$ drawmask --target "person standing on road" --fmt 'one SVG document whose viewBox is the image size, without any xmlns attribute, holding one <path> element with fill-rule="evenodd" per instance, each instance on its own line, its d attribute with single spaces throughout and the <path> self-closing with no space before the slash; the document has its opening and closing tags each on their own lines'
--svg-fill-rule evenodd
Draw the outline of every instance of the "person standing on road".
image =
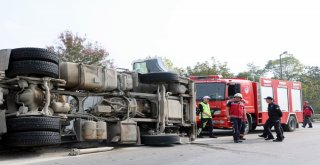
<svg viewBox="0 0 320 165">
<path fill-rule="evenodd" d="M 205 96 L 204 95 L 203 100 L 199 105 L 198 107 L 199 109 L 199 114 L 201 122 L 200 124 L 200 128 L 199 128 L 197 133 L 198 137 L 202 137 L 201 134 L 202 131 L 206 126 L 208 123 L 209 129 L 209 137 L 212 138 L 217 138 L 217 137 L 213 135 L 213 127 L 212 116 L 209 104 L 209 100 L 210 98 L 209 96 Z"/>
<path fill-rule="evenodd" d="M 235 143 L 239 143 L 243 141 L 240 140 L 240 132 L 242 124 L 242 119 L 244 115 L 244 104 L 242 101 L 241 103 L 242 95 L 241 93 L 238 93 L 234 95 L 234 100 L 230 102 L 228 102 L 226 110 L 227 110 L 228 115 L 227 115 L 231 122 L 232 122 L 233 128 L 233 139 Z"/>
<path fill-rule="evenodd" d="M 269 121 L 267 126 L 266 124 L 267 132 L 267 138 L 264 140 L 269 140 L 274 139 L 274 138 L 271 131 L 271 127 L 274 126 L 277 136 L 278 137 L 274 140 L 272 141 L 277 142 L 282 142 L 284 138 L 283 133 L 283 132 L 280 127 L 281 127 L 281 122 L 282 112 L 280 109 L 279 105 L 275 104 L 272 97 L 269 96 L 265 98 L 265 99 L 268 104 L 268 111 Z"/>
<path fill-rule="evenodd" d="M 309 127 L 307 128 L 312 128 L 312 125 L 311 118 L 314 113 L 314 111 L 312 107 L 308 105 L 310 104 L 309 103 L 308 101 L 304 101 L 303 111 L 303 115 L 304 119 L 302 127 L 305 128 L 305 127 L 308 123 Z"/>
<path fill-rule="evenodd" d="M 241 120 L 242 121 L 240 131 L 240 138 L 238 139 L 242 140 L 246 140 L 246 138 L 244 138 L 245 134 L 245 130 L 247 126 L 246 121 L 247 123 L 247 120 L 246 115 L 242 117 Z M 230 102 L 236 101 L 235 100 L 233 96 L 231 99 L 227 101 L 227 104 Z M 245 100 L 241 99 L 241 102 L 245 104 L 246 102 Z M 245 109 L 244 110 L 244 114 L 246 114 Z"/>
</svg>

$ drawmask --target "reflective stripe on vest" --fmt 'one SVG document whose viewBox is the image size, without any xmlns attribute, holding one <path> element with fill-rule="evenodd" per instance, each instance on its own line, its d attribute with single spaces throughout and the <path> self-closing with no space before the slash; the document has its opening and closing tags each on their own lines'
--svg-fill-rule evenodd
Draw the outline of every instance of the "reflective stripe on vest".
<svg viewBox="0 0 320 165">
<path fill-rule="evenodd" d="M 209 104 L 206 104 L 202 102 L 199 104 L 201 104 L 203 109 L 202 118 L 212 118 Z M 209 116 L 203 112 L 209 113 L 207 114 L 210 114 L 210 116 Z"/>
<path fill-rule="evenodd" d="M 229 110 L 229 116 L 235 118 L 243 118 L 244 114 L 243 112 L 244 108 L 244 104 L 240 102 L 233 102 L 232 101 L 231 106 Z"/>
</svg>

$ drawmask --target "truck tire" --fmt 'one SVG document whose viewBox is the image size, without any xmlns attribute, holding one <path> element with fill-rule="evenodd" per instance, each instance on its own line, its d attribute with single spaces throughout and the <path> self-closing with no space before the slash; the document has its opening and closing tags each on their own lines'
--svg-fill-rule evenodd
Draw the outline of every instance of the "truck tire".
<svg viewBox="0 0 320 165">
<path fill-rule="evenodd" d="M 35 131 L 47 131 L 60 132 L 60 120 L 59 118 L 43 117 L 37 117 L 31 116 L 33 117 L 27 117 L 11 118 L 7 119 L 7 124 L 8 132 L 16 132 Z"/>
<path fill-rule="evenodd" d="M 179 82 L 179 75 L 175 73 L 167 72 L 156 72 L 158 73 L 154 73 L 140 74 L 139 77 L 141 83 L 166 83 Z"/>
<path fill-rule="evenodd" d="M 56 132 L 42 131 L 32 131 L 30 132 L 21 132 L 11 133 L 7 133 L 5 137 L 5 144 L 9 146 L 20 147 L 37 147 L 42 146 L 57 145 L 61 143 L 60 133 Z"/>
<path fill-rule="evenodd" d="M 59 64 L 59 60 L 57 54 L 46 49 L 38 48 L 17 48 L 11 50 L 10 58 L 10 62 L 15 61 L 34 60 L 44 61 L 51 62 L 57 64 Z"/>
<path fill-rule="evenodd" d="M 5 73 L 7 77 L 12 78 L 20 75 L 21 76 L 30 76 L 41 77 L 45 76 L 49 77 L 58 78 L 59 76 L 59 65 L 51 62 L 43 61 L 39 61 L 26 60 L 22 61 L 16 61 L 10 62 L 8 70 L 7 69 Z"/>
<path fill-rule="evenodd" d="M 251 115 L 252 119 L 252 122 L 250 131 L 254 131 L 255 130 L 257 126 L 257 121 L 256 123 L 257 120 L 255 116 Z"/>
<path fill-rule="evenodd" d="M 164 135 L 142 135 L 141 138 L 141 143 L 145 145 L 153 146 L 164 145 L 169 145 L 176 144 L 180 143 L 180 137 L 177 135 L 170 135 L 166 134 Z"/>
<path fill-rule="evenodd" d="M 295 117 L 294 116 L 290 116 L 287 124 L 283 125 L 283 127 L 284 131 L 291 132 L 295 131 L 297 122 Z"/>
</svg>

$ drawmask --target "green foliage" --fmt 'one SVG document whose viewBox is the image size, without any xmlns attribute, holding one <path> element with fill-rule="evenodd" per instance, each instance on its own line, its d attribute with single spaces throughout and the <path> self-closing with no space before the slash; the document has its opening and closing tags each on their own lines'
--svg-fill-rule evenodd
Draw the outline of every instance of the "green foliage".
<svg viewBox="0 0 320 165">
<path fill-rule="evenodd" d="M 175 65 L 173 63 L 170 59 L 166 58 L 162 58 L 162 59 L 164 63 L 168 70 L 169 69 L 171 71 L 178 73 L 180 75 L 184 75 L 186 74 L 186 70 L 184 68 L 180 67 L 173 66 Z"/>
<path fill-rule="evenodd" d="M 241 72 L 235 77 L 240 78 L 245 78 L 252 81 L 259 81 L 259 79 L 265 75 L 265 69 L 260 69 L 260 67 L 255 65 L 253 62 L 247 64 L 247 70 L 243 72 Z"/>
<path fill-rule="evenodd" d="M 113 66 L 113 61 L 106 58 L 109 56 L 109 53 L 103 48 L 101 46 L 97 41 L 93 43 L 88 41 L 86 37 L 82 37 L 77 34 L 74 34 L 70 31 L 66 31 L 64 32 L 59 34 L 58 38 L 58 42 L 56 45 L 52 46 L 48 46 L 47 48 L 55 52 L 59 55 L 60 60 L 66 62 L 71 62 L 87 64 L 100 65 L 111 67 Z"/>
<path fill-rule="evenodd" d="M 303 100 L 308 100 L 318 114 L 319 112 L 320 114 L 320 104 L 319 100 L 320 90 L 320 68 L 317 66 L 308 66 L 306 67 L 305 68 L 304 73 L 300 76 L 299 81 L 302 82 L 303 92 Z"/>
<path fill-rule="evenodd" d="M 282 79 L 287 80 L 298 80 L 300 75 L 303 73 L 303 69 L 304 67 L 302 63 L 292 55 L 288 55 L 282 58 Z M 271 72 L 273 74 L 273 78 L 278 79 L 280 79 L 281 75 L 280 63 L 280 59 L 275 59 L 277 60 L 269 60 L 265 67 L 265 69 L 267 72 Z"/>
<path fill-rule="evenodd" d="M 213 58 L 212 56 L 210 63 L 209 61 L 205 61 L 201 63 L 199 62 L 193 67 L 187 67 L 187 71 L 189 75 L 197 76 L 214 75 L 221 75 L 225 78 L 230 78 L 234 77 L 233 73 L 230 72 L 230 70 L 227 65 L 227 62 L 222 63 L 219 61 L 215 60 L 214 56 Z"/>
</svg>

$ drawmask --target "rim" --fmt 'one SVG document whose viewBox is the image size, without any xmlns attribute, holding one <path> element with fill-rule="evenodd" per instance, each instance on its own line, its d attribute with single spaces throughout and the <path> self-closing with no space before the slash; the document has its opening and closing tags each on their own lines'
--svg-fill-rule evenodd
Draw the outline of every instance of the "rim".
<svg viewBox="0 0 320 165">
<path fill-rule="evenodd" d="M 295 129 L 295 122 L 293 118 L 290 122 L 290 127 L 293 129 Z"/>
</svg>

